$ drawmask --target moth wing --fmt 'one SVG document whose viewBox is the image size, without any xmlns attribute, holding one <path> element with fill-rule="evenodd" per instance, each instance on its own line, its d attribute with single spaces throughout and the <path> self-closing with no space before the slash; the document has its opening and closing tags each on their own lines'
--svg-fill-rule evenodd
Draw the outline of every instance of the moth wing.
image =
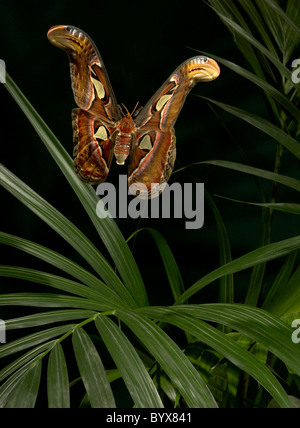
<svg viewBox="0 0 300 428">
<path fill-rule="evenodd" d="M 88 35 L 76 27 L 62 25 L 58 25 L 51 28 L 48 33 L 48 38 L 52 44 L 66 52 L 69 58 L 71 82 L 75 101 L 80 109 L 75 109 L 72 114 L 74 148 L 74 168 L 80 179 L 91 184 L 96 184 L 105 180 L 110 166 L 114 141 L 114 132 L 117 123 L 122 117 L 107 73 L 102 59 L 95 44 Z"/>
<path fill-rule="evenodd" d="M 129 157 L 128 172 L 128 184 L 132 193 L 139 196 L 142 199 L 152 198 L 157 196 L 162 192 L 164 183 L 167 183 L 173 170 L 176 157 L 176 140 L 174 128 L 169 131 L 163 132 L 151 130 L 147 131 L 136 131 L 136 142 L 132 149 Z"/>
<path fill-rule="evenodd" d="M 191 58 L 180 65 L 150 99 L 135 119 L 136 130 L 136 139 L 129 158 L 129 172 L 128 181 L 130 186 L 133 184 L 135 188 L 147 189 L 147 195 L 142 196 L 142 189 L 139 196 L 152 198 L 161 192 L 156 190 L 167 182 L 172 172 L 174 165 L 176 156 L 175 137 L 174 126 L 178 116 L 182 108 L 187 95 L 196 83 L 214 80 L 221 73 L 218 64 L 213 60 L 206 57 L 199 56 Z"/>
<path fill-rule="evenodd" d="M 75 108 L 72 112 L 73 138 L 74 146 L 73 157 L 74 155 L 74 168 L 76 173 L 81 180 L 92 185 L 96 185 L 104 181 L 108 174 L 113 154 L 114 136 L 110 127 L 98 118 L 83 110 Z"/>
<path fill-rule="evenodd" d="M 82 109 L 90 113 L 104 121 L 108 121 L 114 123 L 121 119 L 121 114 L 107 73 L 102 59 L 95 44 L 89 36 L 81 30 L 75 27 L 63 25 L 59 25 L 51 27 L 47 34 L 49 41 L 55 46 L 65 51 L 69 57 L 71 81 L 76 104 Z"/>
</svg>

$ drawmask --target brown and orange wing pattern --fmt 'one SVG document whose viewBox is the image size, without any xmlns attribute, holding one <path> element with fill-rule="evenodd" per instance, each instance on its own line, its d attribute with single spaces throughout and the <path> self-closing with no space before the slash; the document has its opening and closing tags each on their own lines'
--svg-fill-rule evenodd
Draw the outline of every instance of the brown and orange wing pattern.
<svg viewBox="0 0 300 428">
<path fill-rule="evenodd" d="M 94 185 L 98 184 L 104 181 L 108 174 L 113 154 L 113 145 L 112 141 L 114 137 L 112 134 L 114 129 L 106 125 L 94 116 L 87 112 L 78 108 L 79 109 L 73 109 L 72 114 L 73 137 L 74 147 L 73 155 L 74 157 L 74 169 L 80 179 L 85 182 Z"/>
<path fill-rule="evenodd" d="M 178 116 L 182 108 L 187 95 L 196 83 L 212 81 L 219 76 L 220 72 L 218 64 L 212 59 L 201 56 L 191 58 L 180 65 L 152 97 L 140 112 L 135 120 L 136 130 L 135 144 L 132 148 L 129 160 L 129 172 L 128 181 L 130 186 L 133 185 L 132 189 L 140 192 L 140 197 L 149 198 L 157 196 L 161 191 L 161 186 L 168 181 L 173 169 L 176 156 L 176 151 L 174 126 Z M 147 191 L 143 193 L 144 188 L 141 184 L 147 187 Z"/>
<path fill-rule="evenodd" d="M 75 109 L 72 113 L 72 117 L 74 141 L 74 168 L 80 179 L 91 184 L 98 184 L 106 179 L 112 159 L 116 125 L 121 118 L 121 114 L 119 109 L 105 68 L 101 57 L 95 45 L 87 34 L 75 27 L 62 25 L 58 25 L 51 28 L 48 33 L 48 38 L 52 44 L 66 52 L 69 58 L 71 80 L 75 101 L 80 109 Z"/>
</svg>

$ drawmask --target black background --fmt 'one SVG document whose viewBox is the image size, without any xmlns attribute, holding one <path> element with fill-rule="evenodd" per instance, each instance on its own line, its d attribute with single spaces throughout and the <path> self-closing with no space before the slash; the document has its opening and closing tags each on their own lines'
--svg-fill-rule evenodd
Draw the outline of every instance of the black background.
<svg viewBox="0 0 300 428">
<path fill-rule="evenodd" d="M 164 1 L 72 1 L 34 2 L 2 1 L 0 5 L 0 58 L 5 60 L 8 72 L 70 154 L 73 150 L 71 120 L 71 111 L 75 106 L 71 89 L 67 56 L 48 42 L 46 35 L 50 27 L 57 24 L 67 24 L 79 27 L 91 36 L 99 49 L 119 103 L 123 103 L 131 110 L 138 100 L 142 106 L 179 64 L 197 53 L 194 49 L 208 52 L 247 67 L 247 63 L 236 48 L 232 36 L 209 6 L 203 1 L 178 2 Z M 249 125 L 216 108 L 214 113 L 206 101 L 194 95 L 203 95 L 269 118 L 259 89 L 222 66 L 221 75 L 215 82 L 197 85 L 190 94 L 175 126 L 177 139 L 177 163 L 175 168 L 195 162 L 213 159 L 224 159 L 239 162 L 244 162 L 237 145 L 241 148 L 248 164 L 272 170 L 276 151 L 276 143 Z M 106 251 L 75 195 L 29 122 L 2 85 L 0 89 L 1 109 L 1 140 L 0 161 L 78 226 L 107 257 Z M 194 231 L 184 229 L 184 220 L 150 220 L 115 219 L 126 239 L 139 227 L 156 227 L 167 240 L 180 268 L 186 288 L 211 270 L 219 266 L 219 245 L 216 224 L 208 204 L 205 205 L 205 222 L 203 228 Z M 60 252 L 86 266 L 78 254 L 54 232 L 12 196 L 1 189 L 1 230 L 32 240 Z M 215 198 L 227 228 L 234 258 L 256 248 L 259 242 L 261 213 L 259 208 L 236 204 Z M 200 165 L 189 170 L 210 193 L 255 202 L 259 201 L 256 184 L 250 176 L 211 166 Z M 133 251 L 145 281 L 151 304 L 172 304 L 172 298 L 157 249 L 150 237 L 143 233 L 138 236 Z M 55 271 L 51 267 L 16 250 L 1 245 L 1 263 L 26 266 L 48 271 Z M 272 240 L 284 239 L 299 233 L 299 221 L 294 217 L 277 213 L 274 217 Z M 236 276 L 236 302 L 243 301 L 250 276 L 247 271 Z M 282 173 L 298 177 L 298 163 L 288 154 L 283 158 Z M 198 295 L 196 301 L 217 301 L 217 285 L 212 285 Z M 10 292 L 23 291 L 25 283 L 2 279 L 2 290 Z M 108 180 L 117 184 L 119 174 L 126 174 L 126 167 L 119 167 L 113 162 Z M 279 188 L 278 201 L 287 201 L 293 198 L 292 190 Z M 191 182 L 191 177 L 186 172 L 174 175 L 169 182 Z M 268 196 L 271 183 L 260 181 Z M 272 263 L 268 273 L 272 280 Z M 36 284 L 31 290 L 41 290 Z"/>
</svg>

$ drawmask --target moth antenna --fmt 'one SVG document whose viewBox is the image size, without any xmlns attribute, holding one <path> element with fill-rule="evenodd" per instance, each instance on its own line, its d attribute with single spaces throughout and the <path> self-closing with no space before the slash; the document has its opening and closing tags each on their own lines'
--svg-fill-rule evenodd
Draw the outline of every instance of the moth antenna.
<svg viewBox="0 0 300 428">
<path fill-rule="evenodd" d="M 139 101 L 138 101 L 135 106 L 131 114 L 131 118 L 132 117 L 136 110 L 139 103 Z"/>
<path fill-rule="evenodd" d="M 127 116 L 130 117 L 131 117 L 131 116 L 126 106 L 122 103 L 122 105 L 126 111 L 127 112 Z"/>
<path fill-rule="evenodd" d="M 123 104 L 119 104 L 118 106 L 122 116 L 125 116 L 125 114 L 122 106 L 125 106 Z"/>
</svg>

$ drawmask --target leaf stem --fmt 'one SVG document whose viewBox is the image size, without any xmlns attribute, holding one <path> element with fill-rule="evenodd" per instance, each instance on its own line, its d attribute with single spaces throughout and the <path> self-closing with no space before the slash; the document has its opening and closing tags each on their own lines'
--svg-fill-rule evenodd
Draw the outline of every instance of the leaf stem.
<svg viewBox="0 0 300 428">
<path fill-rule="evenodd" d="M 68 337 L 73 334 L 76 329 L 82 327 L 91 322 L 95 321 L 96 318 L 101 315 L 102 316 L 107 316 L 116 314 L 114 309 L 113 311 L 99 312 L 94 315 L 91 317 L 75 325 L 67 332 L 58 339 L 54 341 L 52 345 L 45 351 L 40 355 L 40 360 L 44 358 L 49 352 L 51 352 L 54 347 L 59 343 L 60 343 Z"/>
</svg>

